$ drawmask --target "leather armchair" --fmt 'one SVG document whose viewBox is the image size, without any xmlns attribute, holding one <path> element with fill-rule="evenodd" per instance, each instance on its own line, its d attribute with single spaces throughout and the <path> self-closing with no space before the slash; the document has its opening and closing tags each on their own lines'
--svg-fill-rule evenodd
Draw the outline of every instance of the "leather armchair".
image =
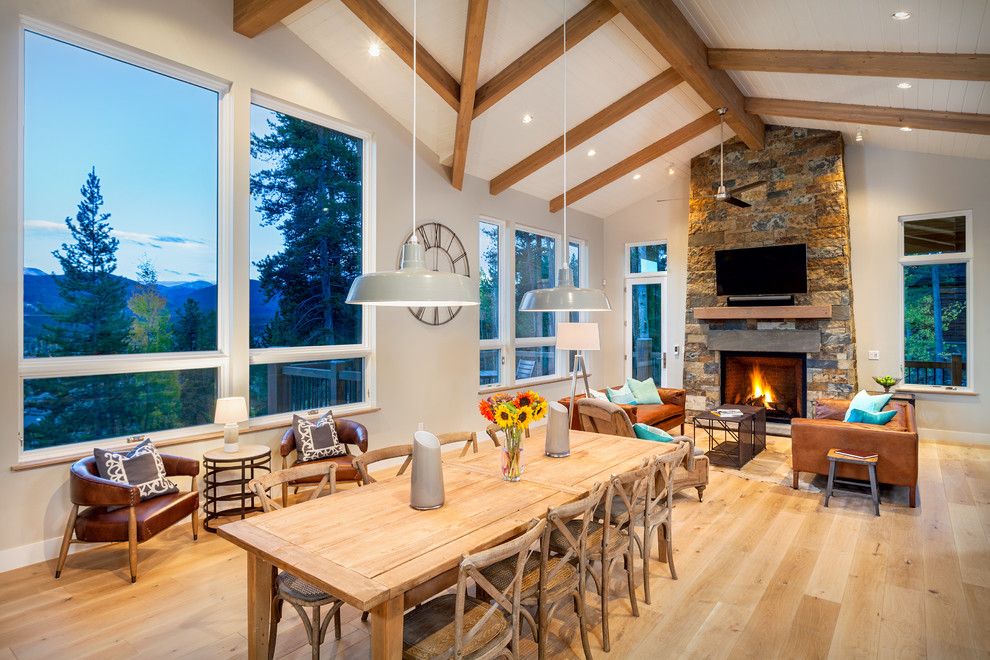
<svg viewBox="0 0 990 660">
<path fill-rule="evenodd" d="M 57 563 L 55 577 L 59 578 L 64 567 L 70 544 L 82 542 L 102 543 L 113 542 L 128 542 L 131 583 L 137 580 L 137 546 L 186 517 L 191 515 L 193 539 L 198 539 L 199 494 L 196 481 L 200 468 L 199 460 L 161 454 L 167 477 L 191 476 L 191 490 L 171 493 L 141 501 L 138 487 L 99 477 L 95 457 L 88 457 L 77 461 L 70 467 L 70 499 L 72 505 Z"/>
<path fill-rule="evenodd" d="M 360 474 L 353 464 L 353 456 L 351 448 L 355 447 L 363 454 L 368 450 L 368 432 L 366 427 L 358 422 L 348 419 L 334 419 L 335 425 L 339 442 L 343 444 L 347 451 L 346 455 L 320 459 L 311 463 L 326 462 L 337 462 L 336 477 L 336 483 L 349 482 L 360 483 Z M 294 459 L 289 458 L 297 449 L 293 432 L 291 425 L 284 433 L 280 442 L 279 452 L 281 457 L 281 469 L 286 469 L 298 463 L 298 456 Z M 287 502 L 288 486 L 294 486 L 317 484 L 321 480 L 317 477 L 307 479 L 302 479 L 288 483 L 282 485 L 283 502 Z"/>
<path fill-rule="evenodd" d="M 615 404 L 624 411 L 632 424 L 642 423 L 669 431 L 680 425 L 680 435 L 684 434 L 686 398 L 686 391 L 682 389 L 666 388 L 657 388 L 663 404 Z M 571 421 L 571 428 L 575 430 L 582 429 L 576 413 Z M 558 401 L 567 408 L 570 403 L 570 397 L 566 397 Z M 575 403 L 580 400 L 586 398 L 586 394 L 578 394 L 575 398 Z"/>
<path fill-rule="evenodd" d="M 832 448 L 874 452 L 878 454 L 877 471 L 877 482 L 908 487 L 910 507 L 915 507 L 917 502 L 919 448 L 914 406 L 907 402 L 893 401 L 883 410 L 897 410 L 895 417 L 884 426 L 841 421 L 851 401 L 824 399 L 814 402 L 812 419 L 799 418 L 792 420 L 792 454 L 793 488 L 797 489 L 800 472 L 809 472 L 826 475 L 828 471 L 827 451 Z M 866 467 L 839 463 L 836 473 L 840 478 L 868 479 Z"/>
</svg>

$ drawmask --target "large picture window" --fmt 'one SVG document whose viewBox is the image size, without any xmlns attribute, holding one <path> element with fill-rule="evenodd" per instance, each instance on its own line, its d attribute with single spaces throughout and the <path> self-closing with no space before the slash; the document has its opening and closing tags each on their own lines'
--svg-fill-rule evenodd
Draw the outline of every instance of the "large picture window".
<svg viewBox="0 0 990 660">
<path fill-rule="evenodd" d="M 159 69 L 144 56 L 139 65 L 130 63 L 130 54 L 114 47 L 81 47 L 41 30 L 23 30 L 23 259 L 22 354 L 19 370 L 22 383 L 23 448 L 31 450 L 210 423 L 225 358 L 218 350 L 218 157 L 224 84 L 185 75 L 164 63 Z"/>
<path fill-rule="evenodd" d="M 532 230 L 517 229 L 515 233 L 515 336 L 515 378 L 516 382 L 557 374 L 556 351 L 554 347 L 556 330 L 556 314 L 548 312 L 521 312 L 517 310 L 525 293 L 533 289 L 553 286 L 557 264 L 557 248 L 558 240 L 555 236 Z"/>
<path fill-rule="evenodd" d="M 968 211 L 952 213 L 900 217 L 902 225 L 901 248 L 903 323 L 903 381 L 905 385 L 944 389 L 971 388 L 972 368 L 970 356 L 972 282 L 971 273 L 972 247 L 971 233 L 972 213 Z"/>
<path fill-rule="evenodd" d="M 505 347 L 502 338 L 502 298 L 501 294 L 502 252 L 501 248 L 503 225 L 496 221 L 480 220 L 479 225 L 479 276 L 480 298 L 479 316 L 480 358 L 480 386 L 495 386 L 502 382 L 502 366 L 504 362 Z"/>
</svg>

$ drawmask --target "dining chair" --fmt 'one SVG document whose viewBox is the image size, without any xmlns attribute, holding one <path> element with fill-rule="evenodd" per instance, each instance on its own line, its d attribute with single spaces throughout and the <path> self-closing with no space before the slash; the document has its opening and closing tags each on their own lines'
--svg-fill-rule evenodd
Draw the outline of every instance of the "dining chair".
<svg viewBox="0 0 990 660">
<path fill-rule="evenodd" d="M 455 594 L 441 595 L 421 604 L 404 616 L 403 631 L 403 658 L 454 658 L 468 660 L 481 660 L 498 657 L 518 658 L 522 587 L 527 563 L 539 549 L 539 542 L 546 528 L 546 520 L 532 521 L 528 530 L 516 538 L 491 548 L 464 557 L 460 563 Z M 496 587 L 483 573 L 485 568 L 507 559 L 513 568 L 512 577 L 503 587 Z M 473 580 L 492 600 L 486 601 L 466 595 L 468 580 Z"/>
<path fill-rule="evenodd" d="M 548 510 L 546 527 L 541 540 L 539 557 L 531 557 L 524 568 L 521 597 L 521 614 L 527 621 L 538 645 L 538 658 L 543 660 L 548 652 L 548 636 L 549 622 L 558 606 L 571 598 L 577 615 L 586 660 L 592 660 L 585 616 L 585 588 L 587 571 L 587 542 L 589 526 L 594 523 L 594 513 L 606 489 L 606 484 L 597 484 L 585 498 Z M 497 588 L 503 588 L 512 579 L 514 567 L 510 558 L 482 570 L 482 574 Z M 536 607 L 537 620 L 528 612 L 527 607 Z"/>
<path fill-rule="evenodd" d="M 470 448 L 474 454 L 478 452 L 478 448 L 477 433 L 472 431 L 470 432 L 450 432 L 437 435 L 439 441 L 441 446 L 451 444 L 464 443 L 463 447 L 458 457 L 464 457 Z"/>
<path fill-rule="evenodd" d="M 372 464 L 400 457 L 406 457 L 395 476 L 402 475 L 411 463 L 413 446 L 409 445 L 395 445 L 369 451 L 353 459 L 353 464 L 359 475 L 359 485 L 366 485 L 377 482 L 375 478 L 371 476 L 368 469 Z"/>
<path fill-rule="evenodd" d="M 318 660 L 320 656 L 320 647 L 324 641 L 330 620 L 334 621 L 336 640 L 341 639 L 341 625 L 340 610 L 343 602 L 304 580 L 287 571 L 279 571 L 276 577 L 271 606 L 272 615 L 271 619 L 269 659 L 273 657 L 278 624 L 281 618 L 283 601 L 291 604 L 303 622 L 312 651 L 312 660 Z M 336 492 L 336 474 L 337 464 L 331 461 L 321 463 L 301 464 L 252 479 L 249 483 L 249 489 L 258 496 L 266 513 L 283 508 L 282 504 L 272 499 L 269 493 L 271 489 L 302 479 L 317 480 L 316 487 L 307 493 L 306 501 L 314 500 L 325 493 L 332 494 Z M 312 608 L 312 618 L 306 613 L 306 608 Z M 321 619 L 322 608 L 330 608 Z"/>
<path fill-rule="evenodd" d="M 486 433 L 492 441 L 495 447 L 497 448 L 501 446 L 501 442 L 498 436 L 498 433 L 503 430 L 496 424 L 489 424 L 486 428 Z M 531 431 L 528 426 L 524 431 L 525 437 L 529 439 Z"/>
</svg>

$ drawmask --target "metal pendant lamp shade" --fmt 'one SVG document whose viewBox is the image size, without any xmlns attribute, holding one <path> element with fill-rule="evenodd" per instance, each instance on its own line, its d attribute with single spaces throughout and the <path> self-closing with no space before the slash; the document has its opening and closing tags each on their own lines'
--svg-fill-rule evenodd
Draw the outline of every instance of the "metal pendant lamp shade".
<svg viewBox="0 0 990 660">
<path fill-rule="evenodd" d="M 611 306 L 603 290 L 578 287 L 574 285 L 570 268 L 564 267 L 559 270 L 557 287 L 537 289 L 526 292 L 523 297 L 519 307 L 519 311 L 538 312 L 573 311 L 583 312 L 611 311 Z"/>
<path fill-rule="evenodd" d="M 383 306 L 426 307 L 479 305 L 479 287 L 469 278 L 458 274 L 433 271 L 426 267 L 424 247 L 418 243 L 409 242 L 403 245 L 400 269 L 396 271 L 371 273 L 360 276 L 352 282 L 346 303 Z"/>
</svg>

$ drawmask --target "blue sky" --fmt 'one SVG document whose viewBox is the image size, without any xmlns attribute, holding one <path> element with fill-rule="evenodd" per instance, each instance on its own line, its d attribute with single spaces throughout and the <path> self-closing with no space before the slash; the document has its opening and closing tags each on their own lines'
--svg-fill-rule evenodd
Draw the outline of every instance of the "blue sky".
<svg viewBox="0 0 990 660">
<path fill-rule="evenodd" d="M 134 278 L 138 263 L 147 256 L 155 266 L 162 281 L 197 280 L 216 282 L 218 97 L 217 93 L 36 34 L 25 32 L 24 266 L 52 272 L 61 272 L 51 252 L 70 239 L 63 219 L 75 215 L 80 188 L 93 165 L 101 181 L 105 209 L 120 243 L 117 274 Z"/>
<path fill-rule="evenodd" d="M 258 271 L 255 265 L 259 260 L 269 255 L 280 252 L 283 246 L 282 236 L 279 230 L 274 227 L 261 225 L 262 216 L 257 210 L 257 199 L 252 197 L 250 204 L 250 276 L 253 280 L 258 278 Z M 254 104 L 251 106 L 250 121 L 250 128 L 252 135 L 264 136 L 270 133 L 268 122 L 276 117 L 277 113 L 265 107 Z M 252 175 L 272 166 L 271 162 L 251 157 L 250 170 Z"/>
</svg>

